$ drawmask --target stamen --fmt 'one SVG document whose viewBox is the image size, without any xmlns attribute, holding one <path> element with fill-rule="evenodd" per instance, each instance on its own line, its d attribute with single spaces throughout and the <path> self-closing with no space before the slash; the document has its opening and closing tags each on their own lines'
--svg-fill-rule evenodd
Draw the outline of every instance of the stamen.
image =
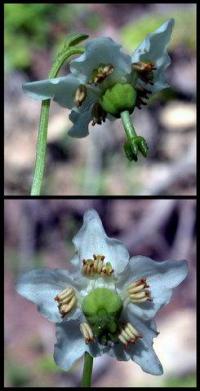
<svg viewBox="0 0 200 391">
<path fill-rule="evenodd" d="M 79 107 L 80 107 L 85 99 L 87 95 L 87 89 L 85 85 L 80 85 L 77 89 L 75 95 L 74 102 L 78 108 Z"/>
<path fill-rule="evenodd" d="M 148 290 L 149 286 L 146 281 L 146 278 L 144 278 L 130 284 L 127 290 L 128 296 L 131 302 L 136 303 L 140 303 L 144 302 L 148 300 L 151 301 L 151 299 L 150 290 Z"/>
<path fill-rule="evenodd" d="M 141 62 L 133 63 L 132 65 L 134 69 L 140 73 L 149 73 L 153 71 L 154 70 L 156 70 L 156 68 L 154 64 L 154 63 L 151 62 L 147 63 L 143 62 L 139 61 Z"/>
<path fill-rule="evenodd" d="M 127 345 L 127 340 L 120 334 L 118 337 L 121 342 L 126 345 Z"/>
<path fill-rule="evenodd" d="M 69 313 L 71 311 L 74 306 L 76 302 L 76 297 L 73 296 L 73 297 L 69 303 L 67 304 L 60 304 L 59 307 L 59 311 L 61 314 L 63 318 L 67 313 Z"/>
<path fill-rule="evenodd" d="M 101 255 L 96 255 L 94 254 L 92 259 L 83 260 L 83 266 L 82 271 L 85 275 L 92 276 L 96 274 L 103 276 L 111 276 L 114 270 L 113 269 L 111 263 L 107 262 L 105 265 L 104 262 L 105 256 Z"/>
<path fill-rule="evenodd" d="M 128 342 L 130 338 L 127 332 L 126 333 L 126 329 L 125 329 L 123 330 L 122 330 L 120 335 L 123 337 L 124 337 L 124 339 Z"/>
<path fill-rule="evenodd" d="M 122 329 L 120 334 L 118 335 L 118 339 L 127 347 L 129 343 L 134 343 L 136 342 L 138 338 L 142 338 L 142 337 L 138 332 L 132 325 L 131 323 L 127 323 L 123 329 Z"/>
<path fill-rule="evenodd" d="M 83 335 L 84 339 L 87 344 L 94 341 L 94 338 L 92 330 L 88 323 L 84 322 L 80 324 L 80 330 Z"/>
<path fill-rule="evenodd" d="M 66 297 L 63 299 L 62 300 L 62 301 L 59 305 L 59 306 L 64 304 L 68 304 L 72 299 L 74 296 L 73 292 L 70 296 Z"/>
<path fill-rule="evenodd" d="M 146 297 L 146 293 L 143 289 L 143 291 L 137 293 L 131 294 L 130 293 L 130 297 L 132 297 L 136 299 L 140 299 Z"/>
<path fill-rule="evenodd" d="M 102 271 L 103 266 L 103 262 L 100 258 L 99 261 L 97 264 L 97 269 L 95 270 L 98 274 L 99 273 Z"/>
<path fill-rule="evenodd" d="M 64 290 L 59 294 L 55 297 L 55 300 L 59 302 L 59 301 L 63 300 L 63 299 L 68 297 L 72 295 L 70 294 L 74 294 L 74 289 L 70 287 L 71 288 L 67 288 Z"/>
<path fill-rule="evenodd" d="M 139 337 L 139 334 L 137 330 L 133 327 L 131 323 L 127 323 L 127 324 L 126 328 L 131 331 L 133 335 L 135 335 Z"/>
<path fill-rule="evenodd" d="M 131 337 L 131 339 L 135 337 L 135 336 L 132 332 L 127 326 L 126 328 L 126 333 L 129 337 L 129 340 Z"/>
<path fill-rule="evenodd" d="M 97 124 L 101 125 L 103 121 L 104 122 L 105 122 L 107 113 L 105 111 L 102 107 L 97 101 L 93 106 L 92 111 L 92 125 L 93 127 L 96 123 Z"/>
<path fill-rule="evenodd" d="M 96 69 L 92 72 L 92 76 L 90 80 L 89 79 L 89 84 L 95 83 L 94 84 L 96 85 L 103 82 L 109 75 L 113 72 L 114 68 L 112 64 L 107 64 L 109 65 L 104 65 L 98 66 L 100 67 Z"/>
<path fill-rule="evenodd" d="M 74 289 L 70 287 L 71 288 L 67 288 L 64 290 L 54 298 L 58 303 L 58 309 L 62 317 L 63 317 L 72 310 L 75 305 L 77 300 L 76 297 Z"/>
<path fill-rule="evenodd" d="M 146 297 L 139 299 L 135 299 L 131 298 L 131 300 L 130 298 L 131 302 L 136 303 L 140 303 L 148 301 L 152 301 L 152 299 L 148 297 Z"/>
<path fill-rule="evenodd" d="M 131 285 L 129 289 L 128 287 L 128 292 L 131 293 L 136 293 L 140 291 L 144 288 L 145 288 L 145 284 L 143 284 L 133 287 Z"/>
</svg>

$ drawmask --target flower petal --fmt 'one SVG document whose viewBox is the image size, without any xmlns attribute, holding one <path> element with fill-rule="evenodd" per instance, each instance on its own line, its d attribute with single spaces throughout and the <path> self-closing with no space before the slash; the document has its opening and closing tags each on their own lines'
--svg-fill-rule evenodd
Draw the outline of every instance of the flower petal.
<svg viewBox="0 0 200 391">
<path fill-rule="evenodd" d="M 163 369 L 161 364 L 159 360 L 152 347 L 148 346 L 146 346 L 142 340 L 138 340 L 134 345 L 130 344 L 128 348 L 127 349 L 130 355 L 132 360 L 138 364 L 142 369 L 144 371 L 150 374 L 155 375 L 162 375 L 163 373 Z"/>
<path fill-rule="evenodd" d="M 130 262 L 124 274 L 123 279 L 118 284 L 119 289 L 123 287 L 125 289 L 130 283 L 146 277 L 147 279 L 147 283 L 150 287 L 150 291 L 152 299 L 152 302 L 147 302 L 135 304 L 131 303 L 128 306 L 131 312 L 145 320 L 153 318 L 158 310 L 165 304 L 169 303 L 172 293 L 172 289 L 179 285 L 186 277 L 188 272 L 188 268 L 187 261 L 170 261 L 156 262 L 149 258 L 142 256 L 138 256 L 130 259 Z M 125 281 L 126 278 L 126 285 Z"/>
<path fill-rule="evenodd" d="M 136 329 L 142 337 L 142 340 L 146 346 L 152 346 L 153 342 L 153 338 L 157 337 L 159 335 L 158 334 L 155 322 L 151 320 L 150 321 L 146 321 L 142 320 L 136 316 L 136 315 L 131 312 L 130 312 L 128 307 L 125 307 L 121 315 L 121 320 L 125 322 L 130 322 Z"/>
<path fill-rule="evenodd" d="M 163 372 L 162 366 L 152 347 L 153 343 L 153 338 L 157 337 L 158 334 L 155 322 L 153 321 L 149 321 L 145 322 L 141 320 L 131 313 L 128 308 L 124 308 L 121 316 L 122 320 L 130 322 L 136 329 L 142 337 L 141 339 L 137 340 L 135 344 L 129 344 L 126 350 L 131 359 L 137 363 L 146 372 L 155 375 L 161 375 Z"/>
<path fill-rule="evenodd" d="M 69 118 L 73 123 L 74 124 L 70 130 L 68 131 L 68 135 L 72 137 L 78 138 L 82 138 L 87 136 L 89 133 L 88 128 L 89 124 L 92 119 L 92 110 L 93 106 L 98 100 L 100 93 L 99 89 L 98 88 L 94 89 L 93 87 L 87 86 L 87 96 L 85 100 L 82 104 L 80 108 L 74 107 L 69 116 Z"/>
<path fill-rule="evenodd" d="M 68 286 L 76 287 L 81 290 L 83 281 L 82 280 L 76 281 L 69 274 L 67 270 L 56 269 L 52 270 L 47 268 L 41 268 L 43 269 L 33 270 L 25 273 L 18 279 L 16 287 L 17 292 L 29 300 L 36 304 L 39 312 L 40 312 L 51 321 L 56 322 L 61 322 L 62 320 L 60 313 L 59 313 L 56 301 L 54 300 L 55 296 Z M 67 315 L 67 319 L 73 319 L 77 317 L 77 310 L 73 310 Z"/>
<path fill-rule="evenodd" d="M 68 132 L 68 135 L 75 138 L 81 138 L 86 137 L 89 133 L 88 127 L 91 120 L 91 116 L 92 106 L 88 111 L 84 111 L 76 108 L 72 110 L 69 116 L 69 118 L 73 123 L 73 125 Z"/>
<path fill-rule="evenodd" d="M 93 343 L 86 344 L 80 330 L 80 323 L 84 320 L 82 315 L 80 313 L 79 319 L 73 320 L 64 320 L 63 322 L 56 325 L 56 335 L 57 341 L 55 345 L 54 354 L 54 359 L 58 366 L 67 371 L 74 363 L 77 360 L 87 351 L 94 357 L 100 356 L 108 350 L 108 347 L 99 344 L 95 342 Z"/>
<path fill-rule="evenodd" d="M 125 349 L 123 344 L 119 342 L 120 343 L 115 343 L 113 347 L 111 349 L 110 347 L 109 353 L 108 351 L 109 356 L 113 357 L 118 360 L 121 361 L 128 361 L 130 358 L 130 353 L 129 355 Z"/>
<path fill-rule="evenodd" d="M 129 322 L 133 325 L 143 338 L 137 340 L 136 344 L 130 344 L 125 348 L 123 344 L 119 342 L 109 351 L 109 355 L 119 360 L 124 361 L 131 359 L 137 363 L 145 372 L 155 375 L 161 375 L 163 372 L 162 366 L 152 347 L 153 343 L 153 338 L 158 335 L 155 323 L 152 321 L 144 322 L 139 319 L 135 316 L 129 312 L 127 308 L 124 308 L 121 316 L 121 320 L 126 323 Z"/>
<path fill-rule="evenodd" d="M 131 57 L 128 55 L 121 52 L 121 46 L 115 42 L 110 38 L 106 37 L 100 37 L 95 39 L 89 40 L 85 45 L 85 53 L 71 62 L 70 69 L 72 73 L 80 78 L 86 82 L 90 80 L 92 75 L 92 71 L 96 69 L 102 64 L 106 65 L 111 64 L 114 66 L 114 70 L 110 77 L 114 77 L 113 76 L 115 72 L 117 78 L 120 75 L 125 75 L 131 72 Z"/>
<path fill-rule="evenodd" d="M 138 47 L 134 52 L 132 56 L 132 64 L 140 61 L 145 62 L 153 62 L 158 70 L 153 71 L 154 73 L 154 86 L 147 86 L 153 93 L 169 86 L 165 81 L 165 76 L 164 74 L 166 69 L 169 65 L 171 61 L 169 56 L 167 53 L 166 48 L 168 44 L 171 37 L 172 31 L 174 24 L 174 19 L 170 19 L 159 27 L 157 30 L 152 33 L 148 34 L 144 41 Z"/>
<path fill-rule="evenodd" d="M 23 90 L 31 97 L 38 100 L 43 100 L 51 98 L 52 99 L 59 104 L 64 107 L 71 108 L 74 106 L 74 99 L 76 90 L 81 83 L 77 78 L 70 74 L 68 76 L 38 81 L 34 82 L 30 82 L 23 85 Z"/>
<path fill-rule="evenodd" d="M 83 259 L 91 259 L 93 256 L 93 254 L 98 255 L 105 255 L 105 262 L 109 262 L 111 263 L 115 273 L 121 273 L 124 269 L 128 263 L 129 259 L 129 254 L 127 250 L 120 240 L 114 239 L 108 237 L 105 232 L 100 218 L 97 212 L 93 209 L 87 211 L 84 215 L 83 224 L 81 228 L 74 238 L 73 237 L 73 242 L 78 253 L 81 265 Z"/>
<path fill-rule="evenodd" d="M 56 337 L 57 341 L 54 347 L 54 359 L 57 365 L 66 371 L 69 370 L 76 360 L 77 360 L 83 355 L 86 350 L 87 352 L 87 347 L 85 343 L 82 335 L 80 331 L 80 325 L 77 321 L 73 320 L 69 320 L 68 322 L 63 321 L 63 322 L 56 325 Z"/>
</svg>

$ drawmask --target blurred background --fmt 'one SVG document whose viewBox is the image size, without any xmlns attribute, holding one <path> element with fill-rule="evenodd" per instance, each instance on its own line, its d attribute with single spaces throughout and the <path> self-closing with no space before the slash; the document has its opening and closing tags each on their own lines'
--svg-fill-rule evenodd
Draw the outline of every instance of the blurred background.
<svg viewBox="0 0 200 391">
<path fill-rule="evenodd" d="M 70 270 L 69 260 L 74 254 L 72 239 L 81 226 L 84 212 L 89 208 L 94 208 L 98 211 L 108 235 L 122 240 L 127 247 L 131 255 L 142 255 L 152 257 L 155 261 L 188 259 L 189 273 L 187 278 L 175 291 L 171 302 L 157 313 L 156 320 L 160 334 L 154 341 L 154 348 L 164 367 L 164 375 L 157 377 L 144 373 L 137 364 L 130 362 L 118 362 L 106 355 L 94 360 L 93 387 L 101 387 L 147 387 L 196 387 L 196 221 L 196 200 L 178 200 L 174 199 L 166 200 L 101 199 L 35 200 L 10 200 L 6 199 L 5 205 L 5 387 L 79 387 L 83 362 L 81 358 L 67 373 L 58 368 L 54 362 L 52 357 L 55 340 L 55 333 L 54 324 L 45 319 L 37 311 L 35 305 L 18 295 L 15 290 L 15 283 L 17 278 L 24 270 L 41 267 L 60 268 L 66 268 Z"/>
<path fill-rule="evenodd" d="M 29 194 L 31 185 L 34 164 L 40 108 L 40 103 L 24 95 L 21 87 L 24 82 L 47 78 L 54 57 L 67 34 L 75 31 L 89 34 L 90 38 L 101 36 L 109 36 L 122 44 L 125 50 L 132 52 L 148 33 L 156 29 L 167 19 L 173 17 L 176 23 L 169 49 L 172 62 L 167 73 L 170 88 L 152 97 L 147 108 L 134 112 L 134 121 L 137 132 L 147 139 L 150 149 L 148 159 L 139 158 L 138 163 L 126 161 L 122 147 L 126 136 L 119 120 L 112 123 L 108 121 L 102 126 L 91 127 L 90 136 L 83 139 L 74 139 L 67 136 L 67 132 L 71 125 L 68 116 L 69 112 L 55 103 L 51 105 L 48 139 L 45 180 L 43 188 L 43 194 L 61 195 L 82 194 L 114 194 L 128 195 L 137 194 L 176 194 L 192 195 L 196 193 L 195 182 L 196 104 L 196 4 L 188 4 L 126 3 L 124 4 L 5 4 L 5 183 L 5 194 Z M 60 74 L 65 74 L 68 70 L 66 64 Z"/>
</svg>

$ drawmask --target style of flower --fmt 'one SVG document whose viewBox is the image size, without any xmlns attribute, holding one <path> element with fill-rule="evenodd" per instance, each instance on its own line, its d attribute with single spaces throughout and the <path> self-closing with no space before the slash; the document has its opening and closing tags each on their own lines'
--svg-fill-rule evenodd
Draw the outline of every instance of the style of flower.
<svg viewBox="0 0 200 391">
<path fill-rule="evenodd" d="M 85 45 L 85 52 L 79 57 L 71 61 L 70 68 L 70 72 L 67 76 L 27 83 L 23 87 L 24 91 L 28 93 L 33 98 L 41 100 L 45 100 L 50 98 L 62 106 L 72 110 L 69 117 L 73 124 L 68 133 L 71 137 L 83 138 L 89 134 L 88 126 L 91 121 L 93 125 L 101 125 L 107 118 L 111 121 L 121 117 L 126 134 L 127 140 L 124 145 L 124 149 L 128 159 L 137 161 L 139 151 L 146 157 L 148 149 L 146 141 L 143 137 L 137 135 L 129 117 L 136 107 L 140 109 L 142 105 L 146 105 L 149 95 L 169 86 L 165 81 L 165 71 L 171 62 L 166 50 L 168 44 L 171 36 L 174 20 L 170 19 L 162 25 L 154 32 L 149 34 L 138 48 L 130 55 L 126 54 L 121 51 L 121 46 L 108 37 L 101 37 L 89 40 Z"/>
<path fill-rule="evenodd" d="M 85 213 L 82 227 L 72 240 L 77 252 L 70 262 L 74 272 L 58 269 L 53 270 L 46 268 L 29 271 L 20 277 L 17 286 L 18 293 L 36 304 L 40 312 L 51 321 L 56 322 L 56 335 L 57 341 L 55 345 L 54 358 L 58 366 L 67 371 L 86 351 L 94 358 L 105 353 L 119 360 L 126 361 L 130 359 L 136 362 L 145 372 L 155 375 L 161 375 L 163 371 L 161 364 L 153 349 L 153 340 L 158 334 L 154 318 L 158 310 L 170 301 L 172 289 L 180 284 L 186 277 L 188 270 L 186 261 L 170 261 L 156 262 L 149 258 L 142 256 L 135 256 L 131 258 L 125 246 L 118 240 L 108 237 L 105 232 L 100 218 L 96 211 L 92 209 Z"/>
</svg>

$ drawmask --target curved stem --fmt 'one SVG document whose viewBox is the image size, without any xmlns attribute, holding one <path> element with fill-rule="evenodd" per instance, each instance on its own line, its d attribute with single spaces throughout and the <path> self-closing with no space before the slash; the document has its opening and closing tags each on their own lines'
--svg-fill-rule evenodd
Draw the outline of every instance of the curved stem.
<svg viewBox="0 0 200 391">
<path fill-rule="evenodd" d="M 42 182 L 44 172 L 45 160 L 46 149 L 47 137 L 48 122 L 49 116 L 50 103 L 50 99 L 42 101 L 40 117 L 39 129 L 37 141 L 36 153 L 35 168 L 32 186 L 31 193 L 31 195 L 40 195 L 40 193 Z"/>
<path fill-rule="evenodd" d="M 91 385 L 91 381 L 93 365 L 93 357 L 87 352 L 85 352 L 84 357 L 84 364 L 82 380 L 81 385 L 83 387 L 90 387 Z"/>
<path fill-rule="evenodd" d="M 50 100 L 51 99 L 47 99 L 42 102 L 41 108 L 39 128 L 38 136 L 37 141 L 36 154 L 35 167 L 32 186 L 31 195 L 40 195 L 42 183 L 44 172 L 46 151 L 47 139 L 47 133 L 49 116 Z M 67 47 L 66 51 L 60 53 L 58 56 L 49 73 L 49 78 L 53 78 L 56 77 L 61 67 L 66 60 L 73 55 L 81 54 L 84 53 L 84 48 L 80 47 Z"/>
<path fill-rule="evenodd" d="M 128 140 L 130 140 L 134 137 L 137 136 L 135 129 L 130 118 L 130 115 L 128 111 L 124 111 L 120 113 L 122 121 Z"/>
</svg>

